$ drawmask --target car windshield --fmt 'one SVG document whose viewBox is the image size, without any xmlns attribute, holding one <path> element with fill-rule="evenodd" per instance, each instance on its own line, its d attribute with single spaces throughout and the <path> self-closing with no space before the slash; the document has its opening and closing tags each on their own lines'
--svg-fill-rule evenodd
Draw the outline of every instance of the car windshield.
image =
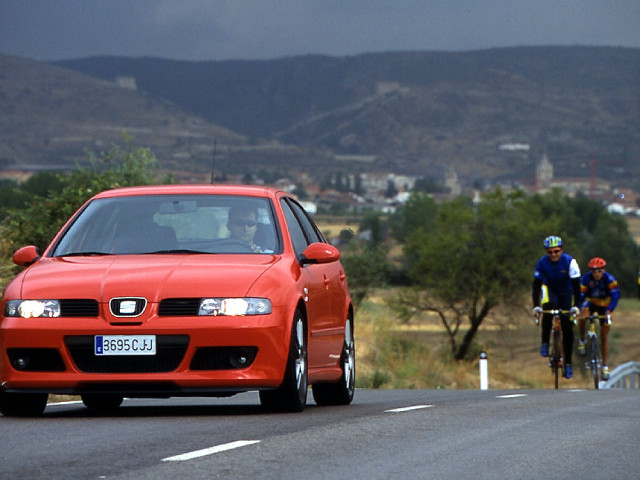
<svg viewBox="0 0 640 480">
<path fill-rule="evenodd" d="M 179 253 L 279 253 L 280 245 L 270 201 L 264 198 L 224 195 L 146 195 L 96 199 L 90 202 L 67 229 L 52 250 L 51 256 L 114 255 L 128 254 Z"/>
</svg>

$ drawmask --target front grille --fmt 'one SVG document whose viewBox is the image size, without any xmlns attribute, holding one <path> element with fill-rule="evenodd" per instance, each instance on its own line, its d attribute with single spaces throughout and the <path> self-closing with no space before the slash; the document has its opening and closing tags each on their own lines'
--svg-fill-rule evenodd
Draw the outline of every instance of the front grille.
<svg viewBox="0 0 640 480">
<path fill-rule="evenodd" d="M 86 373 L 157 373 L 175 371 L 183 359 L 189 343 L 189 337 L 185 335 L 167 335 L 156 337 L 156 355 L 104 356 L 97 356 L 94 352 L 94 336 L 67 336 L 64 341 L 74 363 L 79 370 Z"/>
<path fill-rule="evenodd" d="M 190 370 L 224 370 L 248 368 L 254 361 L 258 351 L 258 347 L 202 347 L 197 349 L 190 366 Z"/>
<path fill-rule="evenodd" d="M 159 305 L 158 314 L 160 316 L 197 316 L 199 312 L 201 298 L 169 298 L 161 301 Z"/>
<path fill-rule="evenodd" d="M 110 311 L 114 317 L 136 317 L 141 315 L 144 311 L 148 302 L 145 298 L 133 297 L 130 298 L 126 297 L 121 298 L 114 298 L 110 300 L 109 305 Z"/>
<path fill-rule="evenodd" d="M 99 317 L 99 305 L 97 301 L 92 299 L 61 299 L 60 301 L 61 317 Z"/>
</svg>

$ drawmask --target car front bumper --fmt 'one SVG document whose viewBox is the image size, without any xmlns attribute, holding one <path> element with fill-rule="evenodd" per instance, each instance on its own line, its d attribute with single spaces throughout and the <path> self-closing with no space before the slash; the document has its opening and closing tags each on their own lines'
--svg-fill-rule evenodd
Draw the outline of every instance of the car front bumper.
<svg viewBox="0 0 640 480">
<path fill-rule="evenodd" d="M 274 311 L 271 315 L 239 317 L 210 317 L 184 318 L 156 317 L 139 325 L 131 326 L 123 325 L 114 327 L 100 318 L 82 318 L 66 319 L 40 318 L 36 319 L 4 318 L 0 328 L 0 386 L 5 392 L 31 391 L 65 394 L 98 393 L 117 393 L 127 396 L 142 396 L 214 395 L 277 387 L 283 379 L 288 352 L 290 328 L 284 320 L 285 316 Z M 97 356 L 94 349 L 94 338 L 100 335 L 153 335 L 157 341 L 156 354 L 150 355 Z M 54 323 L 64 321 L 64 329 Z"/>
</svg>

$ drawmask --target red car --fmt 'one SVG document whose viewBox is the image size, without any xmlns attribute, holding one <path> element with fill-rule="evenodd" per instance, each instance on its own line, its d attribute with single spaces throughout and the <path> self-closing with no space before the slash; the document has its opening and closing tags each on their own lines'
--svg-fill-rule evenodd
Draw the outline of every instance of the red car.
<svg viewBox="0 0 640 480">
<path fill-rule="evenodd" d="M 258 389 L 262 406 L 269 410 L 303 411 L 310 384 L 316 404 L 348 405 L 353 399 L 355 382 L 354 317 L 347 281 L 338 250 L 328 243 L 295 197 L 276 189 L 250 186 L 174 185 L 124 188 L 102 192 L 86 202 L 66 224 L 41 256 L 34 246 L 23 247 L 14 254 L 14 263 L 26 267 L 4 290 L 1 303 L 0 334 L 0 411 L 5 415 L 42 415 L 49 393 L 79 395 L 87 407 L 106 410 L 118 407 L 125 397 L 222 396 Z"/>
</svg>

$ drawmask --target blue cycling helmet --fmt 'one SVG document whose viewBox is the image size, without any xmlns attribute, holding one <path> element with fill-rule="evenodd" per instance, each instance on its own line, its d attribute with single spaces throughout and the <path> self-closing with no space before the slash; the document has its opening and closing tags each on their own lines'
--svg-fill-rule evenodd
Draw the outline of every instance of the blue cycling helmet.
<svg viewBox="0 0 640 480">
<path fill-rule="evenodd" d="M 557 236 L 549 236 L 544 240 L 543 244 L 545 249 L 556 247 L 562 247 L 562 241 L 561 237 Z"/>
</svg>

